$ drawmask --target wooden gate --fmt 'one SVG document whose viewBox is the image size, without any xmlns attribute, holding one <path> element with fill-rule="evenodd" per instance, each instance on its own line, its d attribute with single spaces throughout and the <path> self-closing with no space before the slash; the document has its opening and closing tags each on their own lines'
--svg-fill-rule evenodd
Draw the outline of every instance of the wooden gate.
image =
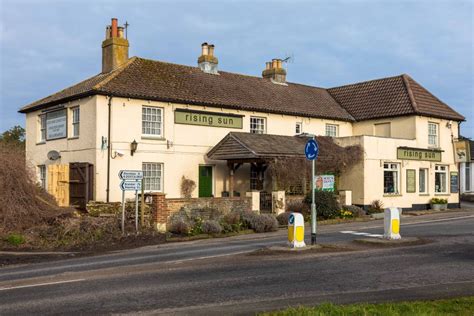
<svg viewBox="0 0 474 316">
<path fill-rule="evenodd" d="M 69 206 L 69 165 L 48 165 L 47 170 L 47 192 L 54 196 L 59 206 Z"/>
<path fill-rule="evenodd" d="M 70 163 L 69 168 L 69 193 L 70 205 L 80 209 L 85 209 L 88 202 L 93 199 L 93 189 L 94 169 L 92 164 L 86 163 Z"/>
</svg>

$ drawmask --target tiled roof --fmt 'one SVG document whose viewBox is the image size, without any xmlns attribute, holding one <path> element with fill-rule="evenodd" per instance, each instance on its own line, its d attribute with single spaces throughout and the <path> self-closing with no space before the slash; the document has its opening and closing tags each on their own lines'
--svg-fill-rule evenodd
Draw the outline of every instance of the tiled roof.
<svg viewBox="0 0 474 316">
<path fill-rule="evenodd" d="M 276 84 L 267 79 L 220 71 L 218 75 L 204 73 L 199 68 L 156 61 L 133 57 L 124 66 L 110 73 L 96 75 L 77 84 L 21 108 L 19 112 L 27 112 L 86 96 L 96 94 L 152 100 L 219 107 L 233 109 L 352 121 L 414 114 L 431 116 L 455 120 L 465 120 L 462 116 L 438 99 L 407 75 L 375 80 L 327 89 L 292 83 L 286 85 Z"/>
<path fill-rule="evenodd" d="M 380 118 L 415 114 L 455 120 L 464 120 L 464 117 L 434 96 L 410 77 L 404 74 L 399 76 L 379 79 L 332 88 L 328 89 L 329 92 L 357 121 Z"/>
<path fill-rule="evenodd" d="M 33 103 L 22 108 L 20 112 L 27 112 L 39 107 L 57 102 L 81 92 L 87 91 L 91 94 L 100 94 L 169 102 L 176 102 L 264 112 L 353 121 L 352 116 L 338 104 L 325 89 L 290 83 L 286 85 L 275 84 L 266 79 L 220 71 L 218 75 L 204 73 L 199 68 L 150 60 L 134 57 L 123 67 L 109 74 L 96 76 L 51 96 Z"/>
</svg>

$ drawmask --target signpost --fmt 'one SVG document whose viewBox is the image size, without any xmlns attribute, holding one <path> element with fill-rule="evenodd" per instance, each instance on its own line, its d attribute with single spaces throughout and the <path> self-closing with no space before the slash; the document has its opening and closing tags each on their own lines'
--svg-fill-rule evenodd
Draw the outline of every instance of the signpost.
<svg viewBox="0 0 474 316">
<path fill-rule="evenodd" d="M 119 173 L 119 177 L 121 180 L 120 187 L 122 191 L 122 234 L 125 234 L 125 191 L 135 191 L 135 226 L 137 234 L 138 232 L 138 191 L 142 189 L 143 171 L 137 170 L 121 170 Z"/>
<path fill-rule="evenodd" d="M 316 141 L 314 135 L 311 140 L 310 138 L 305 146 L 305 155 L 308 160 L 312 161 L 312 189 L 311 187 L 312 192 L 311 215 L 311 244 L 314 245 L 316 244 L 316 240 L 317 222 L 316 216 L 315 193 L 315 160 L 319 153 L 319 147 Z"/>
</svg>

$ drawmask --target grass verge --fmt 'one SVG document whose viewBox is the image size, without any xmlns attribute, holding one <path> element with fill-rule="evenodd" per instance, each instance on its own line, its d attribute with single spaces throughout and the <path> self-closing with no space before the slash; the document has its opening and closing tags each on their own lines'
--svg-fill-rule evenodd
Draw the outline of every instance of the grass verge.
<svg viewBox="0 0 474 316">
<path fill-rule="evenodd" d="M 422 315 L 450 315 L 469 316 L 473 315 L 474 307 L 474 297 L 463 297 L 465 298 L 446 299 L 442 300 L 426 301 L 401 302 L 395 303 L 367 304 L 339 305 L 328 303 L 324 303 L 315 307 L 305 307 L 289 308 L 285 310 L 261 314 L 259 315 L 286 316 L 300 315 L 307 316 L 324 316 L 329 315 L 333 316 L 360 315 L 369 315 L 392 316 L 411 315 L 415 316 Z"/>
</svg>

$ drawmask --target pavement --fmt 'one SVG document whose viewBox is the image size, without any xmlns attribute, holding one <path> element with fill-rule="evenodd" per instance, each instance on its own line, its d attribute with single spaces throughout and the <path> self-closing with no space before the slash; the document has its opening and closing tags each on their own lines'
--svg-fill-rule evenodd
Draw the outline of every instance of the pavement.
<svg viewBox="0 0 474 316">
<path fill-rule="evenodd" d="M 275 253 L 256 250 L 276 246 L 283 246 L 286 240 L 286 231 L 239 236 L 223 239 L 212 239 L 144 247 L 137 249 L 115 252 L 103 255 L 0 268 L 0 315 L 46 314 L 112 314 L 190 314 L 197 315 L 246 314 L 283 308 L 300 304 L 313 305 L 326 301 L 341 303 L 443 298 L 474 295 L 474 213 L 470 211 L 459 211 L 401 218 L 401 237 L 416 237 L 425 241 L 421 244 L 396 247 L 359 246 L 351 241 L 362 238 L 376 238 L 383 233 L 383 220 L 322 226 L 318 229 L 318 241 L 326 251 L 314 250 L 296 253 Z"/>
</svg>

